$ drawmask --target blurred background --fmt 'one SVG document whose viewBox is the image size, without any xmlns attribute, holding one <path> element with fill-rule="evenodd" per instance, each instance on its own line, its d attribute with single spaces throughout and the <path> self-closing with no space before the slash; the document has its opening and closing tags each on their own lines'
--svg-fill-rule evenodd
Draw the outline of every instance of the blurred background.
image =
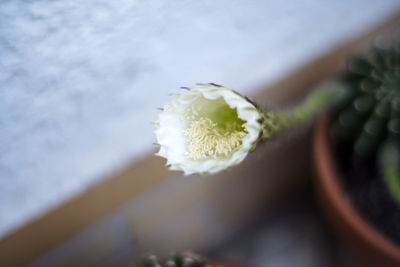
<svg viewBox="0 0 400 267">
<path fill-rule="evenodd" d="M 370 40 L 392 26 L 400 11 L 400 2 L 395 0 L 370 1 L 364 0 L 321 1 L 315 0 L 280 1 L 276 0 L 260 1 L 132 1 L 126 0 L 50 1 L 46 0 L 0 1 L 0 260 L 3 266 L 26 264 L 33 266 L 129 266 L 148 250 L 162 253 L 189 248 L 217 257 L 228 258 L 260 266 L 362 266 L 337 241 L 324 221 L 312 192 L 311 124 L 290 132 L 271 143 L 263 145 L 240 166 L 222 174 L 206 177 L 184 177 L 179 173 L 167 172 L 164 161 L 153 157 L 155 139 L 151 122 L 157 119 L 157 108 L 163 105 L 180 86 L 190 86 L 198 82 L 212 82 L 224 85 L 254 98 L 263 106 L 284 108 L 294 104 L 318 83 L 344 69 L 346 56 L 366 48 Z"/>
</svg>

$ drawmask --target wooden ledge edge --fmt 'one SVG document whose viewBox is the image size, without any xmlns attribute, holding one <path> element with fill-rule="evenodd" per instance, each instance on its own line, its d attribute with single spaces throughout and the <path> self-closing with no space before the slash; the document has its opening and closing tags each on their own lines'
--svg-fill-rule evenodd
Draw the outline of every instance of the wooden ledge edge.
<svg viewBox="0 0 400 267">
<path fill-rule="evenodd" d="M 0 266 L 10 266 L 21 265 L 31 260 L 75 234 L 100 217 L 106 214 L 127 201 L 133 196 L 138 195 L 161 181 L 168 175 L 168 171 L 164 164 L 164 160 L 151 154 L 136 162 L 118 173 L 94 186 L 83 193 L 43 216 L 31 222 L 17 231 L 10 234 L 0 241 Z"/>
</svg>

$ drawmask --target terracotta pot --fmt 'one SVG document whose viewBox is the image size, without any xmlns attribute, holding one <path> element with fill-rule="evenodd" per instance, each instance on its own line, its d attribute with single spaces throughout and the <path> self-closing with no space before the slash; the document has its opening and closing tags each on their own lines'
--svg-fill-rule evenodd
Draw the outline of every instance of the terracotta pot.
<svg viewBox="0 0 400 267">
<path fill-rule="evenodd" d="M 315 130 L 314 147 L 314 160 L 317 172 L 316 181 L 316 190 L 323 208 L 329 220 L 339 235 L 360 258 L 366 264 L 371 266 L 388 267 L 400 267 L 400 246 L 390 240 L 376 229 L 367 221 L 363 217 L 353 205 L 349 197 L 344 190 L 338 175 L 331 146 L 329 139 L 329 132 L 330 120 L 328 115 L 323 115 L 318 122 Z"/>
</svg>

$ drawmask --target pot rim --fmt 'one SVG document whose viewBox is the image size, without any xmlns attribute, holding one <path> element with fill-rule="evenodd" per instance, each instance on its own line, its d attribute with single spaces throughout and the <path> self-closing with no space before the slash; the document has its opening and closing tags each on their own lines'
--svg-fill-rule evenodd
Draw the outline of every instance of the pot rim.
<svg viewBox="0 0 400 267">
<path fill-rule="evenodd" d="M 334 157 L 329 139 L 329 133 L 330 119 L 329 115 L 325 113 L 320 118 L 316 126 L 314 140 L 314 161 L 316 165 L 318 184 L 324 192 L 324 196 L 330 203 L 335 210 L 341 215 L 348 225 L 363 242 L 367 242 L 373 249 L 390 258 L 396 262 L 400 262 L 400 246 L 381 233 L 359 213 L 359 211 L 355 208 L 340 182 L 335 164 Z"/>
</svg>

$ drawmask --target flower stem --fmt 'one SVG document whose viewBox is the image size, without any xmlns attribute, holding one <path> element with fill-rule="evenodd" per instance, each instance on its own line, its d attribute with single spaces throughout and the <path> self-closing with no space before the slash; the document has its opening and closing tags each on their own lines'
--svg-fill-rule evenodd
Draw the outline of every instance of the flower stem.
<svg viewBox="0 0 400 267">
<path fill-rule="evenodd" d="M 293 109 L 288 111 L 280 112 L 277 114 L 281 122 L 283 131 L 294 126 L 298 125 L 303 124 L 315 117 L 318 113 L 325 109 L 329 107 L 336 102 L 340 101 L 343 93 L 343 88 L 339 83 L 335 83 L 331 82 L 323 85 L 312 93 L 299 105 Z"/>
<path fill-rule="evenodd" d="M 263 135 L 262 140 L 267 140 L 283 131 L 298 125 L 306 123 L 322 110 L 330 106 L 335 103 L 343 101 L 345 91 L 342 84 L 335 82 L 331 82 L 325 84 L 318 88 L 312 93 L 298 106 L 288 111 L 275 112 L 268 110 L 264 112 Z"/>
<path fill-rule="evenodd" d="M 324 84 L 311 93 L 299 106 L 287 111 L 275 111 L 267 110 L 263 111 L 264 115 L 263 128 L 263 134 L 261 140 L 265 141 L 282 132 L 297 125 L 303 124 L 315 117 L 320 111 L 333 105 L 337 105 L 346 100 L 347 94 L 343 84 L 336 82 L 331 82 Z"/>
</svg>

